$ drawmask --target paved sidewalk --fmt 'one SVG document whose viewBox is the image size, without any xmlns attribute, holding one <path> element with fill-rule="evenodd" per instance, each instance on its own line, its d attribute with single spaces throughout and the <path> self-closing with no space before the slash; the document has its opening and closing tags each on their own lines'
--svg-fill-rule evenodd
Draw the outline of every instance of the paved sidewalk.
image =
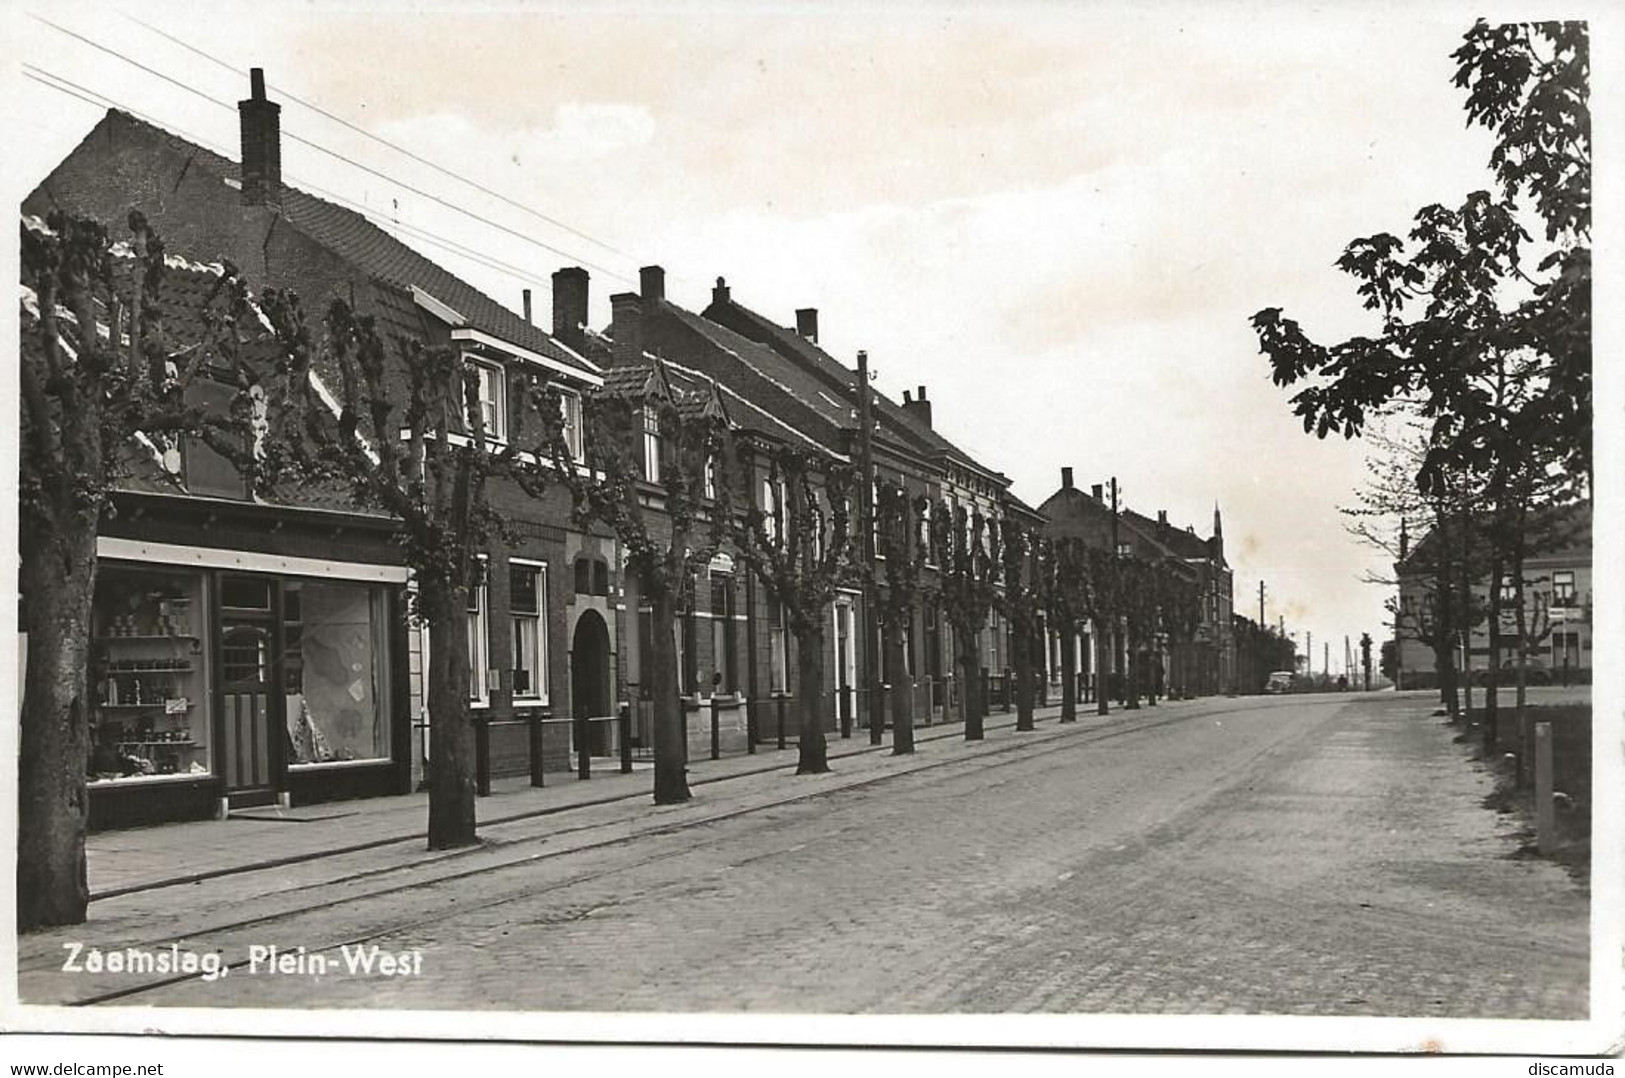
<svg viewBox="0 0 1625 1078">
<path fill-rule="evenodd" d="M 422 843 L 426 837 L 427 793 L 317 804 L 291 809 L 264 807 L 243 810 L 222 821 L 202 821 L 96 833 L 87 837 L 87 858 L 92 900 L 400 843 Z M 572 772 L 548 772 L 545 787 L 531 787 L 527 776 L 492 781 L 492 794 L 476 801 L 478 823 L 484 826 L 619 801 L 650 797 L 652 763 L 639 763 L 632 774 L 620 774 L 616 758 L 595 758 L 592 779 L 583 782 Z M 713 761 L 705 757 L 690 759 L 688 768 L 691 787 L 796 767 L 794 743 L 781 752 L 770 743 L 759 746 L 755 755 L 741 753 Z M 831 761 L 865 753 L 891 753 L 890 732 L 882 746 L 871 746 L 867 731 L 855 729 L 850 740 L 835 736 L 828 742 Z M 963 737 L 963 724 L 952 722 L 915 727 L 917 743 Z M 1014 727 L 1015 715 L 994 711 L 984 721 L 988 730 Z M 1059 705 L 1035 710 L 1039 723 L 1055 723 Z M 1093 704 L 1079 706 L 1080 719 L 1093 719 Z M 1158 708 L 1198 702 L 1161 702 Z M 1124 710 L 1113 704 L 1113 716 Z"/>
</svg>

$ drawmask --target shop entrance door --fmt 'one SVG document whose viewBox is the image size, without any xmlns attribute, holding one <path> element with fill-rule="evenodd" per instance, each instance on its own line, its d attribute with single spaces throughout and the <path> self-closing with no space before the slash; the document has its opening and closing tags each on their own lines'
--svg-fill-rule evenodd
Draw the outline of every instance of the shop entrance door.
<svg viewBox="0 0 1625 1078">
<path fill-rule="evenodd" d="M 280 694 L 276 690 L 280 668 L 275 611 L 275 582 L 269 578 L 223 576 L 221 583 L 221 615 L 219 619 L 220 697 L 222 768 L 227 794 L 232 809 L 275 803 L 277 778 L 281 773 L 281 741 L 274 733 L 282 728 Z"/>
<path fill-rule="evenodd" d="M 610 723 L 598 721 L 613 715 L 609 643 L 609 634 L 603 618 L 596 611 L 588 610 L 582 614 L 575 629 L 570 655 L 572 716 L 576 719 L 576 751 L 585 743 L 591 755 L 608 755 Z"/>
</svg>

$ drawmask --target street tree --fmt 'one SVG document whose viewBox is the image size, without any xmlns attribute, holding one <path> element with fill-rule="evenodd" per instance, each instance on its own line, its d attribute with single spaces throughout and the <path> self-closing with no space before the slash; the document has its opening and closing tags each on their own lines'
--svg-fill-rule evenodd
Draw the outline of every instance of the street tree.
<svg viewBox="0 0 1625 1078">
<path fill-rule="evenodd" d="M 488 426 L 480 372 L 455 349 L 397 335 L 386 341 L 373 316 L 334 298 L 323 315 L 321 340 L 314 340 L 298 296 L 289 290 L 265 289 L 259 303 L 278 341 L 278 363 L 288 374 L 270 403 L 273 434 L 267 453 L 272 484 L 330 483 L 343 487 L 353 505 L 390 514 L 413 581 L 412 612 L 429 633 L 426 703 L 433 726 L 432 754 L 425 764 L 429 796 L 428 847 L 437 850 L 476 843 L 474 734 L 469 709 L 468 599 L 485 572 L 480 555 L 508 534 L 489 494 L 494 483 L 508 481 L 538 498 L 554 477 L 549 455 L 556 404 L 544 379 L 527 369 L 510 369 L 504 387 L 510 416 L 501 440 Z"/>
<path fill-rule="evenodd" d="M 866 562 L 865 571 L 875 576 L 868 594 L 875 596 L 886 665 L 894 682 L 901 682 L 905 666 L 904 646 L 916 611 L 921 585 L 921 561 L 928 537 L 921 534 L 924 524 L 922 509 L 928 504 L 924 496 L 910 496 L 901 484 L 880 478 L 876 492 L 876 523 L 879 553 L 884 560 L 883 569 L 877 560 Z M 912 693 L 898 686 L 890 693 L 894 756 L 915 752 Z"/>
<path fill-rule="evenodd" d="M 991 547 L 987 521 L 978 507 L 939 502 L 931 514 L 932 556 L 938 567 L 936 589 L 941 608 L 953 631 L 954 661 L 960 688 L 959 699 L 966 740 L 982 740 L 985 703 L 982 698 L 979 641 L 997 594 L 999 557 Z"/>
<path fill-rule="evenodd" d="M 645 673 L 653 715 L 654 803 L 673 804 L 689 801 L 676 637 L 679 613 L 691 605 L 697 578 L 729 539 L 735 482 L 730 419 L 714 383 L 703 380 L 687 391 L 674 386 L 665 363 L 655 360 L 647 365 L 616 368 L 616 379 L 582 399 L 582 459 L 577 460 L 560 434 L 559 407 L 551 403 L 542 411 L 552 424 L 549 443 L 555 471 L 571 492 L 577 523 L 599 522 L 613 531 L 621 548 L 623 569 L 636 581 L 639 599 L 650 606 L 651 638 Z"/>
<path fill-rule="evenodd" d="M 996 523 L 1002 534 L 1000 575 L 1004 585 L 999 597 L 1000 607 L 1010 627 L 1017 716 L 1016 731 L 1024 732 L 1034 730 L 1033 651 L 1040 638 L 1039 620 L 1041 615 L 1042 546 L 1038 532 L 1007 509 Z"/>
<path fill-rule="evenodd" d="M 256 373 L 219 345 L 240 282 L 232 266 L 208 272 L 215 278 L 199 309 L 172 312 L 162 290 L 168 268 L 164 246 L 139 212 L 128 217 L 130 240 L 115 244 L 104 224 L 55 212 L 45 221 L 25 218 L 21 230 L 21 292 L 19 486 L 20 622 L 26 638 L 18 766 L 17 915 L 19 930 L 84 922 L 88 900 L 84 843 L 87 824 L 92 611 L 99 526 L 112 510 L 112 495 L 144 449 L 151 453 L 160 474 L 181 489 L 182 440 L 199 439 L 254 478 L 257 436 L 264 431 L 264 387 Z M 188 402 L 190 389 L 212 374 L 235 389 L 225 415 Z M 204 321 L 207 340 L 180 341 L 167 332 L 166 313 Z"/>
<path fill-rule="evenodd" d="M 786 624 L 796 641 L 798 672 L 798 775 L 829 772 L 827 741 L 823 726 L 826 625 L 830 606 L 841 589 L 858 582 L 862 569 L 861 547 L 850 517 L 858 477 L 854 467 L 823 452 L 779 444 L 746 448 L 742 443 L 740 468 L 748 472 L 751 457 L 766 456 L 767 470 L 761 496 L 733 521 L 733 545 L 783 612 Z"/>
</svg>

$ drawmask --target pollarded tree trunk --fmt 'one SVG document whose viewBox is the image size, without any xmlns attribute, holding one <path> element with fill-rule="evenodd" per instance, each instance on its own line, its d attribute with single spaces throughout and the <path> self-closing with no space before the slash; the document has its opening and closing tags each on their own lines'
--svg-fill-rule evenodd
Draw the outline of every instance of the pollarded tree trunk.
<svg viewBox="0 0 1625 1078">
<path fill-rule="evenodd" d="M 470 666 L 468 653 L 466 604 L 462 590 L 424 584 L 419 603 L 430 630 L 428 705 L 432 724 L 428 780 L 429 794 L 428 848 L 445 849 L 472 845 L 477 842 L 475 800 L 475 747 L 469 711 Z"/>
<path fill-rule="evenodd" d="M 1061 633 L 1062 677 L 1062 690 L 1060 722 L 1065 723 L 1075 722 L 1077 718 L 1077 657 L 1075 649 L 1076 634 L 1070 626 L 1062 626 Z"/>
<path fill-rule="evenodd" d="M 984 739 L 982 688 L 980 658 L 977 647 L 977 634 L 970 632 L 956 633 L 956 642 L 960 647 L 959 663 L 964 679 L 964 690 L 962 695 L 964 719 L 964 736 L 967 741 Z"/>
<path fill-rule="evenodd" d="M 893 733 L 893 755 L 909 754 L 915 752 L 912 710 L 912 692 L 905 670 L 904 642 L 900 630 L 889 629 L 884 633 L 883 646 L 886 651 L 886 667 L 892 673 L 890 694 L 891 718 Z"/>
<path fill-rule="evenodd" d="M 1033 669 L 1031 647 L 1034 634 L 1029 620 L 1024 616 L 1018 616 L 1012 623 L 1012 644 L 1016 684 L 1017 732 L 1028 732 L 1034 730 L 1034 708 L 1032 675 Z"/>
<path fill-rule="evenodd" d="M 1113 668 L 1112 635 L 1110 631 L 1104 631 L 1098 619 L 1095 628 L 1096 711 L 1098 715 L 1107 715 L 1110 711 L 1110 673 Z"/>
<path fill-rule="evenodd" d="M 84 843 L 88 812 L 89 709 L 90 620 L 95 571 L 95 528 L 85 527 L 67 534 L 31 535 L 22 543 L 21 577 L 28 582 L 22 622 L 28 638 L 19 751 L 19 780 L 17 892 L 19 930 L 84 923 L 89 902 Z"/>
<path fill-rule="evenodd" d="M 1126 653 L 1125 686 L 1125 706 L 1127 710 L 1136 710 L 1140 708 L 1140 681 L 1142 674 L 1142 659 L 1139 651 L 1135 645 L 1132 630 L 1127 635 Z"/>
<path fill-rule="evenodd" d="M 830 772 L 827 754 L 827 741 L 823 727 L 822 696 L 824 677 L 824 638 L 821 619 L 815 615 L 796 633 L 799 670 L 799 710 L 800 716 L 797 775 Z"/>
<path fill-rule="evenodd" d="M 675 640 L 676 620 L 676 600 L 667 589 L 658 588 L 650 595 L 652 630 L 650 663 L 655 767 L 653 799 L 656 804 L 679 804 L 691 799 L 686 777 L 687 746 L 684 739 Z"/>
</svg>

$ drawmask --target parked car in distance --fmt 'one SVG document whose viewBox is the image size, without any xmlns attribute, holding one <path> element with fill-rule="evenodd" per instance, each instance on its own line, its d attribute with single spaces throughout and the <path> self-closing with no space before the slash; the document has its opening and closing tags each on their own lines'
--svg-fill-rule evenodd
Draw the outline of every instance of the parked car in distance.
<svg viewBox="0 0 1625 1078">
<path fill-rule="evenodd" d="M 1291 691 L 1294 675 L 1292 671 L 1276 671 L 1269 674 L 1264 690 L 1268 694 L 1286 693 Z"/>
</svg>

